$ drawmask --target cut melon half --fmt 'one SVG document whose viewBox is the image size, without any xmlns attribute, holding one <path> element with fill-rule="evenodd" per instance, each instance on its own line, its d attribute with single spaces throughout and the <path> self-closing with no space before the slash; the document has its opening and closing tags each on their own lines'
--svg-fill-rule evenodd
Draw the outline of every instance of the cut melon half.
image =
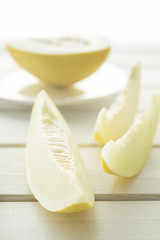
<svg viewBox="0 0 160 240">
<path fill-rule="evenodd" d="M 23 68 L 44 82 L 50 84 L 64 86 L 72 84 L 87 77 L 98 69 L 106 59 L 108 55 L 110 50 L 110 46 L 108 42 L 104 37 L 92 35 L 78 35 L 76 36 L 62 36 L 50 38 L 34 38 L 14 39 L 7 42 L 6 46 L 9 52 L 16 62 Z"/>
<path fill-rule="evenodd" d="M 45 92 L 46 91 L 41 91 L 38 95 L 32 111 L 28 136 L 26 154 L 26 162 L 27 178 L 29 186 L 36 199 L 40 202 L 41 205 L 50 211 L 57 212 L 76 212 L 91 208 L 94 206 L 94 196 L 91 184 L 77 145 L 75 140 L 66 122 L 57 108 Z"/>
<path fill-rule="evenodd" d="M 94 131 L 94 140 L 99 143 L 103 145 L 107 142 L 111 140 L 116 140 L 120 138 L 128 130 L 132 123 L 136 112 L 139 98 L 140 82 L 140 65 L 138 64 L 132 68 L 130 76 L 127 84 L 125 89 L 123 91 L 116 99 L 115 101 L 108 110 L 106 108 L 102 108 L 98 115 L 95 126 Z"/>
<path fill-rule="evenodd" d="M 138 117 L 135 122 L 125 134 L 121 138 L 116 141 L 110 141 L 103 147 L 101 155 L 101 161 L 103 170 L 108 173 L 126 177 L 131 177 L 137 174 L 141 170 L 145 163 L 150 152 L 152 146 L 152 142 L 155 134 L 159 119 L 160 111 L 160 93 L 154 96 L 153 95 L 152 103 L 149 109 Z"/>
</svg>

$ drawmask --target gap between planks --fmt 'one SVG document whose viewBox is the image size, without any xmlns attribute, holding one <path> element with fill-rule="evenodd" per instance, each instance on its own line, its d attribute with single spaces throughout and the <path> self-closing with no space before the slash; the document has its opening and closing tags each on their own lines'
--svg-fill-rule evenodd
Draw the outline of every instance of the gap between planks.
<svg viewBox="0 0 160 240">
<path fill-rule="evenodd" d="M 95 194 L 95 201 L 131 201 L 160 201 L 160 194 L 124 194 Z M 26 195 L 0 195 L 0 202 L 38 202 L 31 193 Z"/>
<path fill-rule="evenodd" d="M 0 148 L 25 148 L 26 146 L 26 144 L 22 143 L 23 144 L 19 143 L 13 144 L 14 143 L 9 143 L 5 144 L 4 142 L 4 144 L 0 143 Z M 89 147 L 96 147 L 94 148 L 98 147 L 102 147 L 101 146 L 95 143 L 83 143 L 85 144 L 81 143 L 77 145 L 80 147 L 86 148 Z"/>
<path fill-rule="evenodd" d="M 6 143 L 8 144 L 3 143 L 5 144 L 0 143 L 0 148 L 25 148 L 26 146 L 26 144 L 22 143 L 23 144 L 18 143 L 20 144 Z M 84 143 L 79 143 L 78 146 L 82 148 L 93 148 L 91 147 L 96 148 L 100 148 L 104 146 L 100 145 L 99 145 L 95 143 L 86 143 L 82 144 Z M 153 144 L 152 147 L 157 148 L 159 148 L 160 146 L 160 144 Z"/>
</svg>

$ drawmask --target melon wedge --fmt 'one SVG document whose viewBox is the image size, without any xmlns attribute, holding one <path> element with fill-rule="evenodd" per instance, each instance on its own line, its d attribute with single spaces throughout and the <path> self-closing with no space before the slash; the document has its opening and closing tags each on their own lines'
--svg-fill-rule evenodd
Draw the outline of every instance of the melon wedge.
<svg viewBox="0 0 160 240">
<path fill-rule="evenodd" d="M 109 141 L 103 148 L 101 154 L 101 161 L 103 170 L 108 173 L 126 177 L 131 177 L 139 173 L 146 161 L 151 149 L 152 143 L 158 123 L 160 114 L 160 93 L 152 97 L 152 103 L 148 110 L 140 115 L 135 122 L 125 134 L 121 138 L 116 141 Z"/>
<path fill-rule="evenodd" d="M 45 92 L 41 91 L 37 97 L 32 111 L 30 123 L 26 154 L 26 162 L 27 178 L 29 186 L 36 199 L 39 201 L 42 206 L 50 211 L 57 212 L 76 212 L 91 208 L 94 206 L 94 196 L 91 184 L 89 180 L 88 175 L 83 162 L 81 158 L 79 150 L 75 140 L 67 124 L 59 111 Z"/>
<path fill-rule="evenodd" d="M 63 86 L 69 85 L 74 83 L 87 77 L 91 74 L 95 72 L 102 64 L 108 56 L 110 50 L 110 46 L 107 40 L 100 36 L 81 36 L 62 36 L 54 38 L 45 39 L 41 38 L 17 39 L 8 41 L 6 46 L 9 52 L 16 62 L 23 68 L 46 83 Z"/>
<path fill-rule="evenodd" d="M 111 140 L 116 140 L 120 138 L 128 130 L 132 123 L 133 122 L 137 107 L 139 98 L 140 82 L 140 65 L 138 64 L 132 68 L 130 76 L 127 84 L 125 89 L 123 91 L 116 99 L 115 101 L 108 110 L 106 108 L 102 108 L 98 115 L 95 126 L 93 136 L 95 141 L 103 145 L 107 142 Z"/>
</svg>

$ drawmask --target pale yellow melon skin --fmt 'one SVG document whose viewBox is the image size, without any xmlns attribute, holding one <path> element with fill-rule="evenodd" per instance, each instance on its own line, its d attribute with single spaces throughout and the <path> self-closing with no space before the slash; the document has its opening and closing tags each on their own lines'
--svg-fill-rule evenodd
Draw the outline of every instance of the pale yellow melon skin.
<svg viewBox="0 0 160 240">
<path fill-rule="evenodd" d="M 8 45 L 7 44 L 7 49 L 16 62 L 23 68 L 44 82 L 47 83 L 59 86 L 66 86 L 70 85 L 87 77 L 96 71 L 102 64 L 106 59 L 110 50 L 110 46 L 100 50 L 82 53 L 60 54 L 42 54 L 27 52 L 20 50 L 14 48 Z"/>
</svg>

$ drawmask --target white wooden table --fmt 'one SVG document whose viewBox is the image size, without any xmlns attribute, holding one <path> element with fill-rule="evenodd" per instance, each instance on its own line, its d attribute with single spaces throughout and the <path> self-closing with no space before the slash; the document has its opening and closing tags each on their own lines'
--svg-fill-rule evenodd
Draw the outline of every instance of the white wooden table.
<svg viewBox="0 0 160 240">
<path fill-rule="evenodd" d="M 76 240 L 124 240 L 137 239 L 160 240 L 160 126 L 155 137 L 153 147 L 149 158 L 145 166 L 139 175 L 133 178 L 127 179 L 108 175 L 102 171 L 100 163 L 100 147 L 93 142 L 92 137 L 92 133 L 97 114 L 99 109 L 96 105 L 75 108 L 61 108 L 62 112 L 73 132 L 79 144 L 80 149 L 94 189 L 96 202 L 94 209 L 76 214 L 57 214 L 49 212 L 41 207 L 32 194 L 29 189 L 26 182 L 24 161 L 25 159 L 25 146 L 30 114 L 30 110 L 16 110 L 1 103 L 0 120 L 0 240 L 17 240 L 21 239 L 26 240 Z M 128 53 L 120 52 L 111 54 L 109 61 L 127 69 L 134 63 L 138 61 L 142 61 L 142 89 L 139 107 L 140 111 L 147 107 L 153 94 L 160 88 L 160 54 L 156 53 Z M 104 101 L 101 106 L 105 105 Z"/>
</svg>

